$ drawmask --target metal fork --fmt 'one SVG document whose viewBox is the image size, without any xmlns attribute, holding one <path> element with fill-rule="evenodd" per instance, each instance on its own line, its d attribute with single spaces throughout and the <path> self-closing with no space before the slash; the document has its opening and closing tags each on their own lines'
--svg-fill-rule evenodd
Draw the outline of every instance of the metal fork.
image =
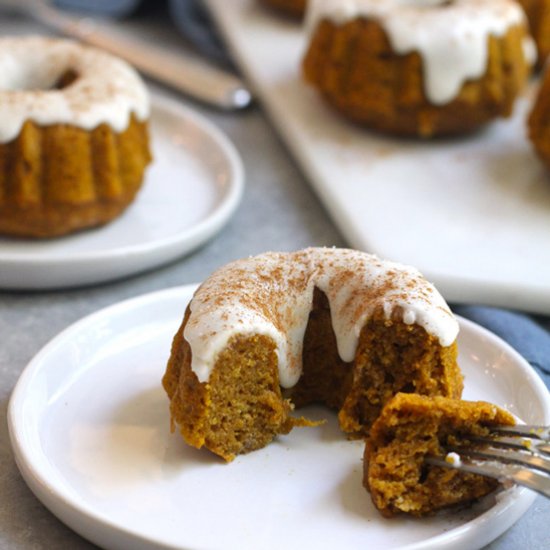
<svg viewBox="0 0 550 550">
<path fill-rule="evenodd" d="M 427 457 L 426 463 L 436 466 L 448 468 L 454 468 L 462 471 L 495 478 L 502 482 L 510 481 L 536 491 L 550 499 L 550 426 L 539 426 L 517 425 L 492 427 L 490 437 L 475 437 L 468 438 L 468 443 L 463 445 L 447 446 L 446 450 L 449 454 L 445 457 Z"/>
</svg>

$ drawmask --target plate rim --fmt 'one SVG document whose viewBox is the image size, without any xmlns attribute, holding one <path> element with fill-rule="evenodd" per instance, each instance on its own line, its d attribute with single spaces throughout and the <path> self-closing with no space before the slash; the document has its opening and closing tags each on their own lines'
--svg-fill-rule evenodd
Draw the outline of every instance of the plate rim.
<svg viewBox="0 0 550 550">
<path fill-rule="evenodd" d="M 25 482 L 37 498 L 68 527 L 93 542 L 112 547 L 114 537 L 125 537 L 125 541 L 119 541 L 125 548 L 127 541 L 131 548 L 158 548 L 173 549 L 182 548 L 136 532 L 104 516 L 85 501 L 68 494 L 60 488 L 56 480 L 50 480 L 42 475 L 39 462 L 30 451 L 22 414 L 24 398 L 34 377 L 44 366 L 44 360 L 51 351 L 88 325 L 115 314 L 124 314 L 135 309 L 146 308 L 152 304 L 173 301 L 177 297 L 190 300 L 199 283 L 171 287 L 143 294 L 117 302 L 87 315 L 66 327 L 45 344 L 32 358 L 20 374 L 9 400 L 7 413 L 8 429 L 14 459 Z M 524 488 L 518 487 L 510 493 L 510 497 L 502 499 L 493 506 L 460 526 L 420 541 L 400 546 L 398 550 L 409 550 L 457 548 L 457 541 L 462 545 L 466 542 L 479 542 L 483 545 L 489 543 L 513 525 L 527 510 L 535 500 L 536 494 Z M 492 346 L 496 345 L 516 360 L 521 370 L 530 373 L 529 383 L 539 398 L 546 421 L 550 423 L 550 392 L 528 362 L 509 344 L 487 329 L 456 314 L 461 327 L 466 327 L 472 335 L 481 337 Z M 489 522 L 493 529 L 487 539 L 480 537 L 478 531 Z M 502 526 L 501 517 L 506 514 L 506 520 Z M 513 513 L 511 521 L 508 515 L 511 508 Z M 43 452 L 41 457 L 48 458 Z"/>
<path fill-rule="evenodd" d="M 184 122 L 189 122 L 204 135 L 209 137 L 215 144 L 227 162 L 229 170 L 228 184 L 221 194 L 221 199 L 208 214 L 197 223 L 186 229 L 168 237 L 157 238 L 151 241 L 130 244 L 112 250 L 72 251 L 52 256 L 38 256 L 33 252 L 18 252 L 2 251 L 0 243 L 0 266 L 11 270 L 33 267 L 39 269 L 47 266 L 56 269 L 66 266 L 80 266 L 97 261 L 119 261 L 155 254 L 164 254 L 162 261 L 157 260 L 140 269 L 134 269 L 122 275 L 117 274 L 96 281 L 101 282 L 153 268 L 188 253 L 208 240 L 228 221 L 240 203 L 244 191 L 245 173 L 243 161 L 235 145 L 225 133 L 203 115 L 190 107 L 171 98 L 151 92 L 151 114 L 153 119 L 155 111 L 162 111 L 176 116 Z M 69 284 L 63 283 L 55 285 L 26 284 L 16 280 L 11 283 L 0 280 L 0 288 L 9 289 L 50 288 L 81 285 L 78 281 Z M 23 243 L 31 243 L 39 246 L 42 241 L 21 239 Z M 1 236 L 2 239 L 10 240 L 10 236 Z M 101 231 L 102 227 L 91 230 Z M 78 234 L 68 236 L 78 238 Z M 164 258 L 168 252 L 170 257 Z M 46 239 L 45 244 L 51 242 Z"/>
</svg>

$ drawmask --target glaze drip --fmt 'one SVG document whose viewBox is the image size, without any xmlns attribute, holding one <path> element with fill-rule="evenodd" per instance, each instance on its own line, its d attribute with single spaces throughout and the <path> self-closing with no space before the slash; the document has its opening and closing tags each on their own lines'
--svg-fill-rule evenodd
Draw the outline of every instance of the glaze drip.
<svg viewBox="0 0 550 550">
<path fill-rule="evenodd" d="M 517 2 L 510 0 L 309 0 L 306 18 L 307 28 L 311 33 L 322 19 L 328 19 L 340 25 L 359 17 L 374 19 L 381 25 L 387 35 L 393 50 L 400 55 L 418 52 L 423 61 L 425 92 L 429 101 L 436 105 L 448 104 L 457 96 L 466 81 L 483 77 L 488 66 L 488 36 L 503 37 L 512 26 L 526 25 L 525 14 Z M 529 52 L 533 45 L 530 40 L 525 46 L 526 61 L 532 63 Z"/>
<path fill-rule="evenodd" d="M 458 333 L 458 324 L 440 294 L 416 269 L 392 262 L 382 261 L 375 256 L 353 250 L 328 248 L 310 248 L 292 253 L 268 253 L 231 263 L 218 270 L 199 287 L 190 304 L 191 314 L 183 334 L 192 349 L 192 368 L 201 382 L 207 381 L 214 366 L 218 354 L 233 336 L 257 334 L 269 336 L 275 341 L 281 386 L 288 388 L 298 383 L 302 368 L 302 343 L 312 306 L 314 289 L 319 288 L 328 298 L 339 355 L 343 361 L 351 362 L 355 355 L 361 331 L 370 315 L 381 306 L 387 319 L 398 309 L 405 323 L 419 325 L 439 340 L 441 346 L 449 346 L 454 342 Z"/>
</svg>

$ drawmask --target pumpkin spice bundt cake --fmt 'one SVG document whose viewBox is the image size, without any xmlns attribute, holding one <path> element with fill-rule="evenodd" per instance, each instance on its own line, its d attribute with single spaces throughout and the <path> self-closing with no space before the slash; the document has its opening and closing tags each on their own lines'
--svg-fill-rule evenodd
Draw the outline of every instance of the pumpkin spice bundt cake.
<svg viewBox="0 0 550 550">
<path fill-rule="evenodd" d="M 397 392 L 416 392 L 421 394 L 461 397 L 462 377 L 456 361 L 458 324 L 440 294 L 417 270 L 364 253 L 345 249 L 311 248 L 292 253 L 268 253 L 231 263 L 215 272 L 199 287 L 187 309 L 182 325 L 174 338 L 163 385 L 169 397 L 172 427 L 178 426 L 185 441 L 196 448 L 205 447 L 228 461 L 236 456 L 265 446 L 277 435 L 287 433 L 295 426 L 314 425 L 308 419 L 292 416 L 293 407 L 317 402 L 336 409 L 342 430 L 355 437 L 366 434 L 385 403 Z"/>
<path fill-rule="evenodd" d="M 52 237 L 103 224 L 118 216 L 131 202 L 140 188 L 145 168 L 150 161 L 147 128 L 149 101 L 145 86 L 135 71 L 124 62 L 102 51 L 66 40 L 37 37 L 0 38 L 0 216 L 0 234 L 28 237 Z"/>
<path fill-rule="evenodd" d="M 525 11 L 529 24 L 531 34 L 534 38 L 537 49 L 537 68 L 542 68 L 550 54 L 550 0 L 518 0 Z"/>
<path fill-rule="evenodd" d="M 445 447 L 468 441 L 470 437 L 488 435 L 491 426 L 516 424 L 513 416 L 495 405 L 484 402 L 472 402 L 442 397 L 428 397 L 415 394 L 399 393 L 386 404 L 371 429 L 364 456 L 364 485 L 370 492 L 373 503 L 384 516 L 390 517 L 400 513 L 406 513 L 417 516 L 431 514 L 442 508 L 470 503 L 494 490 L 499 485 L 495 479 L 462 472 L 456 469 L 427 465 L 425 459 L 430 456 L 456 458 L 447 454 Z"/>
<path fill-rule="evenodd" d="M 547 70 L 543 76 L 541 84 L 535 100 L 534 106 L 528 118 L 528 134 L 536 152 L 540 158 L 550 170 L 550 70 Z"/>
<path fill-rule="evenodd" d="M 526 81 L 533 61 L 529 53 L 532 42 L 528 34 L 526 18 L 522 8 L 513 0 L 350 0 L 344 3 L 339 0 L 310 0 L 306 17 L 310 40 L 303 62 L 303 73 L 306 81 L 319 90 L 329 104 L 346 116 L 375 130 L 405 136 L 430 136 L 457 134 L 471 131 L 500 116 L 510 116 L 516 98 Z"/>
</svg>

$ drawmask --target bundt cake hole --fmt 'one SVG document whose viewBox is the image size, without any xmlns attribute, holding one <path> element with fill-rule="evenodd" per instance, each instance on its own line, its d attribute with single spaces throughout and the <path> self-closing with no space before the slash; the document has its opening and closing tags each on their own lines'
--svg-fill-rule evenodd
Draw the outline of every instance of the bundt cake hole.
<svg viewBox="0 0 550 550">
<path fill-rule="evenodd" d="M 78 79 L 80 75 L 76 70 L 72 69 L 68 69 L 58 78 L 54 84 L 51 89 L 54 90 L 62 90 L 68 87 L 74 83 Z"/>
<path fill-rule="evenodd" d="M 0 85 L 0 89 L 4 90 L 38 92 L 39 91 L 53 91 L 62 90 L 68 87 L 76 81 L 80 76 L 79 72 L 74 69 L 70 68 L 63 71 L 60 75 L 55 76 L 52 81 L 52 76 L 32 73 L 28 74 L 21 69 L 20 73 L 14 76 L 11 82 L 5 82 Z"/>
</svg>

